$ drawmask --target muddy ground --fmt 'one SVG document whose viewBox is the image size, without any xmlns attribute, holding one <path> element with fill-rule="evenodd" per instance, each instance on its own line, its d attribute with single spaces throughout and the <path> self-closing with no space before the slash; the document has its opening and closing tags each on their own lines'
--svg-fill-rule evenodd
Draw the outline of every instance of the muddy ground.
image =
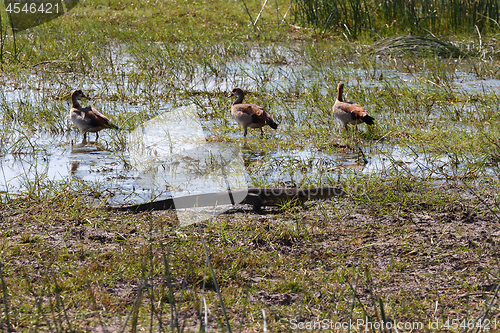
<svg viewBox="0 0 500 333">
<path fill-rule="evenodd" d="M 419 210 L 383 212 L 348 198 L 337 198 L 286 210 L 268 209 L 261 214 L 254 213 L 247 207 L 239 207 L 208 222 L 180 228 L 173 212 L 123 213 L 79 206 L 68 212 L 68 206 L 42 203 L 7 205 L 0 211 L 3 275 L 6 288 L 2 303 L 8 307 L 9 319 L 2 311 L 3 325 L 22 331 L 32 327 L 42 331 L 63 331 L 71 327 L 77 331 L 114 331 L 134 323 L 129 314 L 137 314 L 137 327 L 170 327 L 171 299 L 168 290 L 172 289 L 177 309 L 177 322 L 184 331 L 197 331 L 200 321 L 199 312 L 202 293 L 207 299 L 209 328 L 218 331 L 227 327 L 213 280 L 205 270 L 204 238 L 233 330 L 247 332 L 262 331 L 263 318 L 260 310 L 266 310 L 266 326 L 273 331 L 293 331 L 299 322 L 312 323 L 327 319 L 337 323 L 362 318 L 395 322 L 419 321 L 426 324 L 437 319 L 441 330 L 457 331 L 460 327 L 443 327 L 448 319 L 471 320 L 498 318 L 497 301 L 499 266 L 500 225 L 498 216 L 488 209 L 459 203 Z M 166 252 L 169 270 L 164 270 Z M 158 308 L 151 310 L 152 298 Z M 422 331 L 432 331 L 428 326 Z"/>
</svg>

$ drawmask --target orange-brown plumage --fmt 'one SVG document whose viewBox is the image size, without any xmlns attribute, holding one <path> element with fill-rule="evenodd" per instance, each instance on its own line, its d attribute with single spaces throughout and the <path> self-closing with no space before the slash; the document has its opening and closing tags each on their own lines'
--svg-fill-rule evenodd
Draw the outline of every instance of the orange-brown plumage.
<svg viewBox="0 0 500 333">
<path fill-rule="evenodd" d="M 236 120 L 244 129 L 244 138 L 247 134 L 247 128 L 260 128 L 261 134 L 263 134 L 262 126 L 268 125 L 275 130 L 279 126 L 274 121 L 270 115 L 261 107 L 255 104 L 242 103 L 244 98 L 244 92 L 239 88 L 234 88 L 230 96 L 236 96 L 237 98 L 233 104 L 231 108 L 231 112 L 233 116 Z"/>
<path fill-rule="evenodd" d="M 366 123 L 370 125 L 374 124 L 374 118 L 369 115 L 366 111 L 365 108 L 358 104 L 350 102 L 343 102 L 343 89 L 344 85 L 343 83 L 339 83 L 337 88 L 338 92 L 337 98 L 332 108 L 335 115 L 343 124 L 346 130 L 348 129 L 347 125 L 350 124 L 356 125 L 360 123 Z"/>
</svg>

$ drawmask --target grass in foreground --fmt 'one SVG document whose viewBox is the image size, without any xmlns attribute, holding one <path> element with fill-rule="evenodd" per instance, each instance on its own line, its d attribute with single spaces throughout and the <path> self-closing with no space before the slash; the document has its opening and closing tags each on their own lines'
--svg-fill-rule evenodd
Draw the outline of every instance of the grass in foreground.
<svg viewBox="0 0 500 333">
<path fill-rule="evenodd" d="M 12 327 L 20 331 L 94 331 L 103 327 L 113 330 L 197 331 L 207 310 L 210 330 L 227 329 L 213 276 L 217 281 L 232 330 L 262 329 L 264 323 L 270 331 L 292 331 L 295 323 L 330 319 L 334 323 L 368 318 L 372 322 L 420 322 L 439 321 L 441 328 L 451 319 L 469 320 L 496 319 L 498 262 L 495 254 L 498 250 L 498 218 L 482 204 L 494 198 L 486 193 L 474 197 L 472 188 L 459 190 L 403 178 L 388 180 L 353 179 L 352 185 L 346 184 L 347 197 L 317 204 L 307 210 L 291 207 L 282 212 L 270 211 L 265 215 L 237 212 L 219 216 L 214 221 L 179 229 L 173 214 L 162 212 L 139 214 L 104 212 L 83 202 L 82 197 L 64 193 L 45 201 L 25 200 L 10 203 L 2 209 L 2 274 L 4 289 L 3 328 Z M 212 274 L 205 261 L 208 253 L 213 270 Z"/>
</svg>

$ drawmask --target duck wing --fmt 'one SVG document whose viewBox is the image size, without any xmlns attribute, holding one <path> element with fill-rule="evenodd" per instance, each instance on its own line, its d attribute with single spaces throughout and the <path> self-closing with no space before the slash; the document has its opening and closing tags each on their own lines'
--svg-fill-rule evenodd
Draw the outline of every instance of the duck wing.
<svg viewBox="0 0 500 333">
<path fill-rule="evenodd" d="M 112 124 L 107 117 L 94 107 L 87 107 L 84 109 L 86 114 L 86 119 L 88 119 L 89 124 L 93 125 L 92 126 L 117 128 L 116 125 Z"/>
<path fill-rule="evenodd" d="M 357 119 L 361 119 L 362 120 L 368 124 L 373 124 L 373 117 L 369 116 L 365 109 L 365 108 L 358 104 L 349 102 L 341 102 L 337 100 L 334 105 L 334 106 L 342 111 L 350 114 L 353 120 Z"/>
<path fill-rule="evenodd" d="M 252 117 L 252 122 L 257 123 L 265 123 L 266 119 L 266 114 L 263 108 L 257 105 L 253 104 L 238 104 L 233 106 L 233 112 L 240 112 L 248 115 Z"/>
</svg>

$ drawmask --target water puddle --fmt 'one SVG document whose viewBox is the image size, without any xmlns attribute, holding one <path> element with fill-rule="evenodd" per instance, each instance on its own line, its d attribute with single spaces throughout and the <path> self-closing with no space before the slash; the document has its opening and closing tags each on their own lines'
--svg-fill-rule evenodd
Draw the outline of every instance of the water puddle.
<svg viewBox="0 0 500 333">
<path fill-rule="evenodd" d="M 195 106 L 174 107 L 163 101 L 158 101 L 155 111 L 147 113 L 157 117 L 137 126 L 130 134 L 122 151 L 110 148 L 106 143 L 116 139 L 117 134 L 107 130 L 100 132 L 100 144 L 79 145 L 80 133 L 74 130 L 72 136 L 51 135 L 44 131 L 32 133 L 17 123 L 0 135 L 0 193 L 9 196 L 32 190 L 40 184 L 71 179 L 95 189 L 111 204 L 131 204 L 195 194 L 210 193 L 256 186 L 305 186 L 335 183 L 354 174 L 371 174 L 392 175 L 399 173 L 440 180 L 465 172 L 466 163 L 458 163 L 448 156 L 438 156 L 426 153 L 423 147 L 402 147 L 379 144 L 357 148 L 341 147 L 329 152 L 315 151 L 313 147 L 288 151 L 276 150 L 264 153 L 233 143 L 207 142 L 202 128 L 211 124 L 199 120 Z M 217 76 L 202 66 L 191 68 L 176 88 L 212 92 L 229 91 L 236 86 L 257 90 L 264 89 L 268 90 L 307 89 L 314 83 L 322 82 L 325 71 L 334 71 L 338 77 L 364 77 L 360 84 L 367 87 L 382 87 L 389 83 L 410 85 L 418 84 L 419 74 L 409 74 L 391 70 L 380 70 L 377 75 L 358 69 L 322 68 L 323 72 L 293 61 L 292 52 L 277 52 L 280 59 L 268 61 L 263 50 L 252 55 L 247 59 L 226 62 L 216 69 Z M 33 74 L 31 88 L 8 83 L 0 95 L 1 112 L 18 112 L 26 102 L 33 108 L 43 104 L 45 108 L 70 109 L 67 102 L 47 102 L 47 96 L 53 96 L 53 90 L 66 89 L 64 83 L 52 85 Z M 499 91 L 500 80 L 477 80 L 472 74 L 458 73 L 452 83 L 458 91 L 485 93 Z M 148 106 L 103 100 L 98 106 L 105 114 L 122 111 L 139 115 L 147 111 Z M 120 71 L 140 71 L 133 57 L 121 48 L 115 55 L 111 49 L 110 59 Z M 130 83 L 126 75 L 121 77 L 124 94 L 135 93 L 139 95 L 145 84 Z M 94 90 L 103 87 L 109 88 L 107 82 L 96 80 L 93 86 Z"/>
<path fill-rule="evenodd" d="M 30 141 L 17 151 L 2 155 L 0 161 L 0 191 L 5 195 L 13 195 L 30 190 L 40 184 L 71 179 L 85 184 L 107 198 L 107 202 L 112 205 L 133 204 L 169 198 L 181 198 L 188 195 L 219 192 L 256 186 L 300 186 L 309 187 L 321 184 L 331 185 L 352 175 L 376 173 L 382 175 L 406 174 L 421 178 L 445 179 L 461 172 L 461 165 L 456 163 L 448 156 L 437 156 L 412 147 L 405 148 L 378 144 L 367 147 L 339 147 L 333 152 L 323 152 L 310 149 L 284 151 L 278 150 L 259 154 L 258 150 L 232 143 L 207 142 L 194 105 L 172 109 L 143 124 L 129 134 L 126 152 L 114 152 L 107 150 L 105 146 L 91 142 L 85 145 L 71 142 L 71 137 L 39 137 Z M 112 133 L 103 131 L 99 140 L 106 141 Z"/>
<path fill-rule="evenodd" d="M 327 153 L 302 150 L 280 151 L 271 153 L 265 156 L 253 156 L 253 154 L 243 154 L 246 164 L 254 182 L 261 184 L 279 184 L 291 186 L 300 186 L 309 187 L 313 184 L 333 184 L 355 174 L 361 175 L 375 173 L 384 176 L 404 175 L 443 181 L 464 172 L 460 169 L 467 166 L 463 164 L 457 164 L 448 156 L 438 156 L 420 151 L 413 147 L 405 148 L 380 144 L 369 147 L 343 147 L 337 149 L 335 153 Z"/>
</svg>

